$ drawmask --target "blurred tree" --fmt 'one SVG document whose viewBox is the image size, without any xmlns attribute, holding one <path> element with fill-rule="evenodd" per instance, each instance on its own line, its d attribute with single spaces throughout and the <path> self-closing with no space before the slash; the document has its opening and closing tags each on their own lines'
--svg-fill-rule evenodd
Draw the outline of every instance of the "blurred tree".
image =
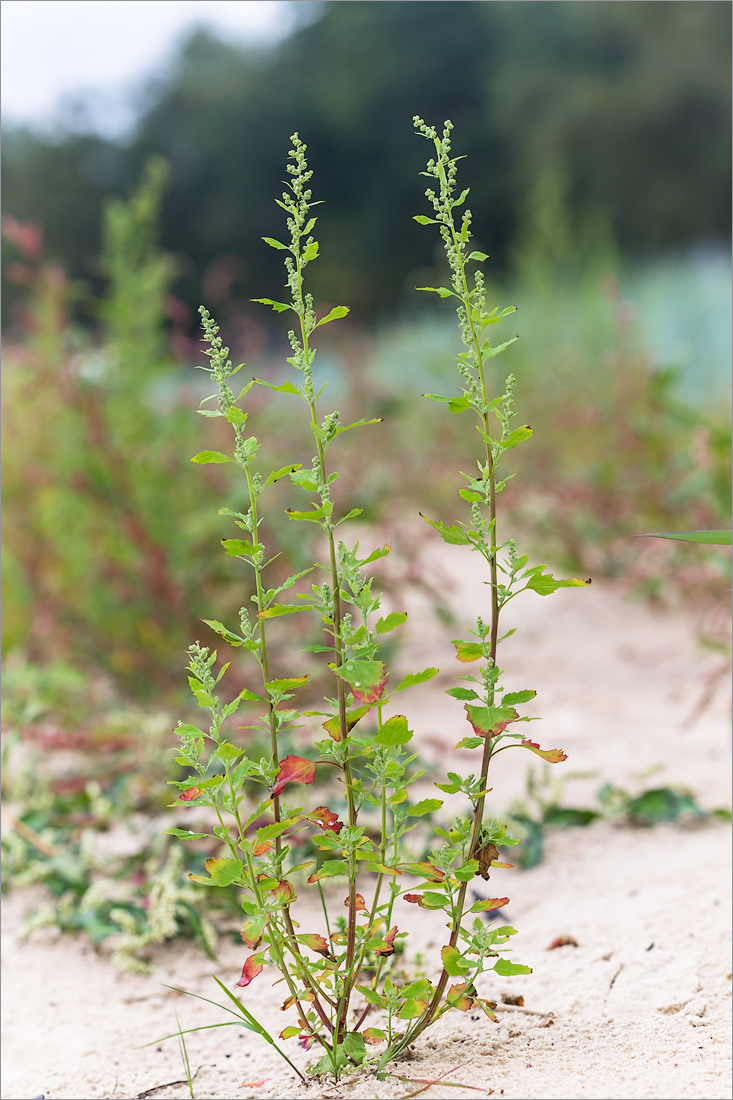
<svg viewBox="0 0 733 1100">
<path fill-rule="evenodd" d="M 241 309 L 250 297 L 277 293 L 281 276 L 277 256 L 258 239 L 277 222 L 272 197 L 279 183 L 288 136 L 296 128 L 310 146 L 320 196 L 329 203 L 318 230 L 324 257 L 314 277 L 314 291 L 325 301 L 344 300 L 363 313 L 388 310 L 410 295 L 416 268 L 432 264 L 430 245 L 410 220 L 419 203 L 414 180 L 422 154 L 410 131 L 414 112 L 438 123 L 451 116 L 482 187 L 471 195 L 476 236 L 500 261 L 508 256 L 526 198 L 538 173 L 560 172 L 573 207 L 604 211 L 623 250 L 631 254 L 727 237 L 730 229 L 731 6 L 712 0 L 577 3 L 570 0 L 516 2 L 363 2 L 313 4 L 304 0 L 312 18 L 269 52 L 242 51 L 200 32 L 187 41 L 168 76 L 151 85 L 136 133 L 126 147 L 78 134 L 56 144 L 30 135 L 11 135 L 4 164 L 5 208 L 17 218 L 42 221 L 51 253 L 63 258 L 74 276 L 90 275 L 99 207 L 104 192 L 126 190 L 151 152 L 163 155 L 172 166 L 172 186 L 163 208 L 162 243 L 182 258 L 176 291 L 191 305 L 198 304 L 205 284 L 209 303 L 225 321 L 227 307 Z"/>
</svg>

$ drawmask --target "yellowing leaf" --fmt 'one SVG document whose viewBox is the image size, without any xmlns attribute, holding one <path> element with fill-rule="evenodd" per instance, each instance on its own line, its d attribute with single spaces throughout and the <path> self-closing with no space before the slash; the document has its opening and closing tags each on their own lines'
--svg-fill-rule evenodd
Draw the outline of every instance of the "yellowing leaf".
<svg viewBox="0 0 733 1100">
<path fill-rule="evenodd" d="M 547 761 L 553 763 L 562 762 L 566 760 L 567 756 L 563 751 L 558 749 L 548 750 L 542 750 L 538 744 L 528 739 L 522 739 L 521 745 Z"/>
</svg>

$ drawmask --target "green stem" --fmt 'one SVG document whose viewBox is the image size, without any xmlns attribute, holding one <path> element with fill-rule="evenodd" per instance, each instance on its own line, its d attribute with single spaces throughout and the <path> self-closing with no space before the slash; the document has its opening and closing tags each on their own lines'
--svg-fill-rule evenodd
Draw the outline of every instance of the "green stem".
<svg viewBox="0 0 733 1100">
<path fill-rule="evenodd" d="M 489 487 L 490 543 L 488 556 L 490 573 L 491 609 L 489 654 L 493 665 L 496 661 L 500 608 L 498 589 L 496 519 L 496 490 L 495 463 L 491 444 L 487 390 L 480 344 L 480 333 L 473 319 L 466 269 L 454 221 L 451 214 L 450 226 L 455 252 L 460 262 L 463 293 L 461 300 L 470 328 L 474 359 L 480 382 L 482 407 L 480 417 L 484 438 Z M 393 1058 L 433 1022 L 438 1012 L 449 977 L 447 970 L 443 968 L 431 1002 L 414 1027 L 410 1029 L 396 1047 L 389 1049 L 380 1061 L 380 1068 Z M 474 807 L 474 819 L 467 859 L 475 859 L 480 846 L 485 804 L 485 794 L 492 751 L 492 740 L 488 735 L 484 741 L 480 775 L 480 792 Z M 457 918 L 454 922 L 449 941 L 450 948 L 456 946 L 464 913 L 464 906 L 468 883 L 461 883 L 456 904 Z M 493 686 L 489 693 L 488 703 L 493 706 L 494 692 Z"/>
<path fill-rule="evenodd" d="M 266 685 L 270 681 L 265 619 L 261 618 L 264 610 L 264 594 L 262 580 L 262 568 L 259 561 L 253 561 L 255 575 L 260 647 L 259 655 L 265 693 L 267 700 L 268 723 L 270 732 L 271 748 L 274 763 L 279 765 L 279 749 L 277 735 L 277 719 L 270 692 Z M 299 961 L 301 970 L 307 971 L 307 966 L 301 954 L 288 904 L 281 909 L 287 933 L 286 943 L 292 953 Z M 258 529 L 257 495 L 253 481 L 249 464 L 245 468 L 248 484 L 254 541 L 259 544 Z M 314 1007 L 319 1016 L 331 1027 L 318 999 L 322 992 L 312 980 L 309 973 L 307 983 L 315 995 Z M 273 814 L 275 823 L 281 822 L 281 805 L 279 795 L 274 795 L 273 800 Z M 275 856 L 279 869 L 282 849 L 282 839 L 279 834 L 275 839 Z M 283 965 L 283 974 L 287 977 L 284 956 L 280 953 Z"/>
<path fill-rule="evenodd" d="M 338 668 L 343 662 L 343 646 L 341 634 L 342 619 L 339 575 L 333 527 L 329 517 L 323 528 L 328 541 L 333 607 L 333 632 L 334 654 Z M 337 688 L 340 740 L 344 748 L 344 759 L 343 766 L 349 825 L 352 829 L 358 822 L 353 790 L 353 783 L 348 744 L 348 728 L 345 684 L 342 678 L 337 677 Z M 349 904 L 347 946 L 345 965 L 347 974 L 350 978 L 354 962 L 356 925 L 356 860 L 352 858 L 349 862 Z M 325 454 L 318 424 L 314 397 L 311 390 L 308 396 L 312 432 L 316 443 L 321 485 L 325 488 L 327 484 L 327 474 Z M 347 995 L 342 997 L 337 1020 L 336 1035 L 338 1041 L 342 1040 L 348 1008 L 349 977 L 344 988 Z M 299 314 L 304 360 L 307 369 L 311 364 L 311 355 L 304 307 Z M 302 288 L 302 275 L 301 260 L 298 254 L 297 259 L 298 286 Z"/>
</svg>

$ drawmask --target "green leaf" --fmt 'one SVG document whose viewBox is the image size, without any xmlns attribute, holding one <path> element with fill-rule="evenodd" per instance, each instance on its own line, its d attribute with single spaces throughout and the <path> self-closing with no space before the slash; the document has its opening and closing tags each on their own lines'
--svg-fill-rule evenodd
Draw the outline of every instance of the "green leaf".
<svg viewBox="0 0 733 1100">
<path fill-rule="evenodd" d="M 446 945 L 441 949 L 441 957 L 443 961 L 443 965 L 448 975 L 452 977 L 463 976 L 473 968 L 473 964 L 468 960 L 463 957 L 457 948 Z"/>
<path fill-rule="evenodd" d="M 422 225 L 437 224 L 437 219 L 431 218 L 425 215 L 417 215 L 412 218 L 417 222 Z"/>
<path fill-rule="evenodd" d="M 423 292 L 432 292 L 438 294 L 441 298 L 445 298 L 453 296 L 456 296 L 453 291 L 447 288 L 443 287 L 436 288 L 432 287 L 417 287 L 416 290 Z"/>
<path fill-rule="evenodd" d="M 319 246 L 317 241 L 311 241 L 306 247 L 302 255 L 302 264 L 305 265 L 318 257 L 319 251 Z"/>
<path fill-rule="evenodd" d="M 343 1049 L 347 1056 L 359 1066 L 366 1056 L 365 1040 L 362 1034 L 355 1032 L 350 1032 L 345 1035 L 343 1045 Z"/>
<path fill-rule="evenodd" d="M 172 835 L 183 840 L 193 840 L 202 839 L 210 836 L 211 834 L 198 833 L 188 830 L 176 828 L 165 830 L 166 835 Z"/>
<path fill-rule="evenodd" d="M 532 973 L 532 968 L 521 964 L 514 963 L 504 958 L 498 958 L 492 970 L 500 976 L 507 977 L 522 974 L 528 974 Z"/>
<path fill-rule="evenodd" d="M 347 862 L 342 860 L 327 860 L 307 879 L 308 883 L 314 883 L 325 877 L 335 877 L 348 875 L 349 866 Z"/>
<path fill-rule="evenodd" d="M 267 236 L 263 236 L 262 238 L 267 244 L 276 249 L 285 250 L 289 247 L 288 246 L 272 238 Z"/>
<path fill-rule="evenodd" d="M 226 418 L 229 423 L 240 426 L 245 425 L 247 418 L 247 414 L 234 405 L 232 405 L 227 411 Z"/>
<path fill-rule="evenodd" d="M 484 652 L 483 647 L 480 643 L 468 642 L 460 640 L 450 640 L 456 649 L 456 658 L 463 663 L 470 663 L 482 658 Z"/>
<path fill-rule="evenodd" d="M 347 316 L 349 312 L 349 308 L 345 306 L 337 306 L 330 310 L 330 312 L 318 321 L 314 327 L 317 328 L 333 321 Z"/>
<path fill-rule="evenodd" d="M 290 304 L 277 302 L 268 298 L 261 298 L 259 299 L 251 299 L 251 301 L 271 306 L 274 311 L 283 312 L 293 308 Z"/>
<path fill-rule="evenodd" d="M 375 630 L 377 634 L 381 634 L 388 633 L 407 620 L 407 614 L 403 612 L 392 612 L 384 618 L 380 618 L 376 624 Z"/>
<path fill-rule="evenodd" d="M 192 457 L 191 461 L 200 464 L 223 463 L 232 462 L 231 458 L 219 451 L 215 451 L 205 450 Z"/>
<path fill-rule="evenodd" d="M 459 741 L 454 747 L 455 749 L 462 748 L 473 749 L 485 744 L 483 737 L 471 737 L 469 736 Z"/>
<path fill-rule="evenodd" d="M 313 510 L 309 512 L 305 512 L 288 509 L 286 511 L 288 518 L 295 521 L 302 521 L 319 522 L 324 516 L 324 511 L 322 506 L 314 506 Z"/>
<path fill-rule="evenodd" d="M 261 379 L 256 379 L 259 385 L 263 385 L 274 391 L 288 394 L 302 396 L 301 391 L 296 385 L 289 381 L 286 381 L 280 384 L 273 384 Z"/>
<path fill-rule="evenodd" d="M 518 340 L 519 336 L 514 336 L 514 337 L 495 347 L 490 347 L 483 355 L 483 359 L 490 359 L 501 353 L 504 349 Z M 510 312 L 514 312 L 513 308 Z"/>
<path fill-rule="evenodd" d="M 259 613 L 258 618 L 271 618 L 296 613 L 307 609 L 305 604 L 298 605 L 292 604 L 275 604 Z"/>
<path fill-rule="evenodd" d="M 381 417 L 376 418 L 368 419 L 364 418 L 346 425 L 340 425 L 335 429 L 334 438 L 345 432 L 355 428 L 377 424 L 383 422 Z"/>
<path fill-rule="evenodd" d="M 241 637 L 227 628 L 217 620 L 211 620 L 201 619 L 207 625 L 216 633 L 225 639 L 233 646 L 237 647 L 245 644 L 245 640 Z"/>
<path fill-rule="evenodd" d="M 265 685 L 268 690 L 279 692 L 285 692 L 294 689 L 303 685 L 310 679 L 310 675 L 306 675 L 296 678 L 290 678 L 276 679 L 271 681 L 267 681 Z"/>
<path fill-rule="evenodd" d="M 532 690 L 524 690 L 518 692 L 505 694 L 502 699 L 503 705 L 509 706 L 513 706 L 527 702 L 536 697 L 536 691 Z"/>
<path fill-rule="evenodd" d="M 258 843 L 262 843 L 276 838 L 289 829 L 293 827 L 300 820 L 300 816 L 297 815 L 278 822 L 274 822 L 257 830 L 256 837 Z"/>
<path fill-rule="evenodd" d="M 230 762 L 238 758 L 244 753 L 244 749 L 236 746 L 228 742 L 222 742 L 217 746 L 212 755 L 224 761 Z"/>
<path fill-rule="evenodd" d="M 424 1000 L 413 998 L 408 998 L 398 1011 L 397 1016 L 401 1019 L 414 1019 L 422 1015 L 428 1006 Z"/>
<path fill-rule="evenodd" d="M 357 985 L 356 988 L 364 997 L 368 1003 L 376 1007 L 383 1007 L 385 1004 L 383 997 L 377 992 L 369 987 Z"/>
<path fill-rule="evenodd" d="M 479 698 L 476 692 L 471 689 L 460 687 L 453 687 L 455 688 L 446 689 L 445 693 L 456 699 L 463 701 L 471 701 Z"/>
<path fill-rule="evenodd" d="M 462 882 L 470 882 L 476 875 L 480 873 L 478 859 L 469 860 L 454 872 L 456 878 Z"/>
<path fill-rule="evenodd" d="M 534 591 L 543 596 L 551 594 L 561 588 L 583 587 L 590 585 L 591 579 L 585 580 L 575 578 L 562 580 L 558 580 L 550 574 L 545 574 L 540 572 L 533 575 L 528 581 L 525 589 Z"/>
<path fill-rule="evenodd" d="M 419 514 L 422 518 L 439 533 L 446 543 L 454 545 L 472 545 L 471 540 L 466 534 L 462 527 L 456 524 L 449 526 L 439 521 L 433 521 L 420 513 Z"/>
<path fill-rule="evenodd" d="M 240 879 L 243 869 L 242 861 L 233 859 L 225 859 L 217 857 L 213 857 L 205 861 L 205 866 L 207 871 L 218 886 L 225 887 Z"/>
<path fill-rule="evenodd" d="M 187 736 L 202 737 L 206 736 L 204 732 L 194 725 L 186 723 L 179 723 L 173 732 L 180 736 Z"/>
<path fill-rule="evenodd" d="M 440 671 L 436 668 L 428 668 L 417 674 L 406 674 L 394 690 L 393 694 L 397 692 L 402 691 L 426 682 L 434 678 Z"/>
<path fill-rule="evenodd" d="M 436 799 L 424 799 L 407 809 L 406 817 L 417 817 L 434 812 L 442 807 L 444 801 Z"/>
<path fill-rule="evenodd" d="M 408 743 L 413 736 L 412 732 L 408 729 L 406 716 L 400 715 L 395 715 L 388 719 L 374 737 L 375 743 L 386 747 L 394 747 Z"/>
<path fill-rule="evenodd" d="M 253 558 L 257 551 L 261 549 L 260 544 L 254 544 L 247 540 L 237 539 L 222 539 L 221 544 L 227 554 L 232 556 Z"/>
<path fill-rule="evenodd" d="M 459 397 L 444 397 L 440 395 L 430 393 L 426 393 L 422 395 L 428 399 L 446 404 L 449 412 L 453 414 L 458 414 L 472 407 L 471 399 L 466 395 Z"/>
<path fill-rule="evenodd" d="M 726 530 L 701 530 L 687 531 L 646 533 L 635 537 L 655 537 L 701 544 L 720 545 L 732 545 L 733 531 L 725 529 Z"/>
<path fill-rule="evenodd" d="M 264 483 L 263 488 L 265 488 L 277 481 L 286 474 L 293 473 L 299 469 L 299 464 L 288 464 L 288 465 L 271 472 Z"/>
<path fill-rule="evenodd" d="M 391 552 L 391 547 L 386 544 L 385 545 L 375 550 L 367 557 L 358 563 L 361 567 L 386 556 Z"/>
<path fill-rule="evenodd" d="M 481 251 L 475 250 L 468 255 L 467 259 L 479 262 L 484 262 L 488 260 L 489 256 Z"/>
<path fill-rule="evenodd" d="M 499 445 L 503 451 L 512 449 L 522 442 L 532 437 L 533 434 L 532 429 L 527 426 L 522 426 L 510 432 L 506 438 L 499 441 Z"/>
</svg>

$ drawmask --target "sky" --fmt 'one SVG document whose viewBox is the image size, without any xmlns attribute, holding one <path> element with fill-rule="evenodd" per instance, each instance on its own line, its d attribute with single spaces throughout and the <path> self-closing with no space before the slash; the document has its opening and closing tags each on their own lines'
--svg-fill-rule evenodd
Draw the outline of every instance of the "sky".
<svg viewBox="0 0 733 1100">
<path fill-rule="evenodd" d="M 178 42 L 198 24 L 230 42 L 256 45 L 272 43 L 291 29 L 295 16 L 291 6 L 282 0 L 1 0 L 0 17 L 2 28 L 2 115 L 4 124 L 25 124 L 52 134 L 63 114 L 62 102 L 81 93 L 89 102 L 89 118 L 94 129 L 110 137 L 123 136 L 135 118 L 134 95 L 149 77 L 159 74 L 169 61 Z"/>
</svg>

